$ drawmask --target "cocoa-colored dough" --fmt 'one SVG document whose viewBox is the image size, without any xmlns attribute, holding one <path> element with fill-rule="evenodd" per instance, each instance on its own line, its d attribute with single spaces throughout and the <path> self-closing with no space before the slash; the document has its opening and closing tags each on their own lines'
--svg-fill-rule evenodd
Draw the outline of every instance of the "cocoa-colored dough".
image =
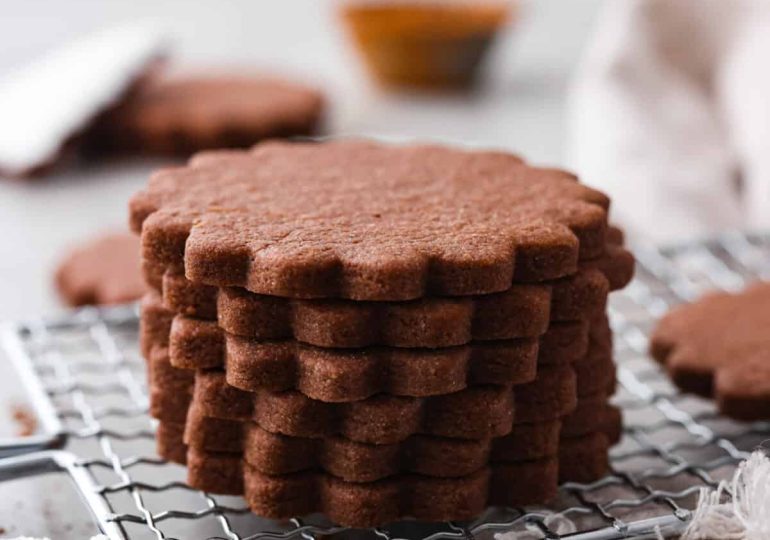
<svg viewBox="0 0 770 540">
<path fill-rule="evenodd" d="M 369 348 L 358 350 L 325 349 L 299 344 L 294 341 L 259 342 L 222 333 L 214 323 L 176 317 L 171 330 L 169 352 L 172 365 L 184 369 L 224 368 L 228 384 L 246 391 L 279 391 L 295 389 L 313 399 L 332 402 L 356 401 L 378 393 L 417 397 L 451 393 L 467 387 L 481 384 L 512 385 L 527 383 L 535 379 L 537 365 L 566 364 L 582 361 L 587 351 L 587 326 L 576 323 L 556 323 L 539 339 L 525 339 L 472 343 L 464 346 L 434 349 Z"/>
<path fill-rule="evenodd" d="M 199 369 L 227 366 L 227 381 L 240 389 L 253 391 L 263 389 L 275 391 L 298 387 L 305 395 L 325 401 L 352 401 L 389 388 L 391 393 L 416 396 L 435 394 L 441 386 L 449 392 L 463 388 L 468 384 L 516 384 L 533 380 L 535 373 L 535 362 L 545 365 L 560 363 L 574 363 L 585 355 L 588 347 L 588 325 L 583 322 L 555 322 L 538 341 L 529 339 L 487 342 L 461 347 L 431 350 L 409 349 L 371 349 L 358 351 L 322 349 L 285 342 L 268 342 L 260 344 L 231 336 L 224 336 L 213 322 L 178 317 L 173 327 L 168 320 L 169 312 L 159 302 L 158 295 L 148 295 L 142 302 L 140 339 L 145 350 L 156 342 L 163 346 L 170 345 L 171 364 L 178 368 Z M 377 359 L 388 366 L 388 373 L 381 373 L 372 362 Z M 306 360 L 302 374 L 296 372 L 298 358 Z M 430 366 L 442 366 L 441 371 L 431 371 Z M 336 375 L 328 376 L 330 368 Z"/>
<path fill-rule="evenodd" d="M 217 453 L 242 453 L 244 449 L 244 441 L 247 424 L 242 421 L 208 417 L 204 416 L 197 405 L 193 402 L 187 411 L 184 435 L 184 443 L 190 447 Z"/>
<path fill-rule="evenodd" d="M 179 369 L 172 366 L 169 360 L 167 349 L 162 347 L 153 347 L 150 353 L 148 362 L 148 375 L 150 394 L 150 415 L 158 420 L 176 423 L 184 423 L 187 415 L 187 410 L 191 402 L 194 382 L 194 373 L 187 370 Z"/>
<path fill-rule="evenodd" d="M 575 437 L 568 437 L 560 439 L 559 458 L 559 482 L 566 482 L 589 483 L 600 479 L 609 472 L 609 464 L 608 451 L 610 443 L 607 435 L 601 431 Z"/>
<path fill-rule="evenodd" d="M 618 418 L 619 410 L 608 402 L 608 397 L 603 391 L 595 394 L 583 397 L 579 397 L 576 409 L 571 413 L 563 418 L 563 422 L 561 434 L 562 437 L 574 437 L 588 434 L 597 431 L 603 431 L 614 434 L 614 424 Z M 612 437 L 612 442 L 616 442 L 616 437 Z"/>
<path fill-rule="evenodd" d="M 167 348 L 169 344 L 169 336 L 173 319 L 175 315 L 174 312 L 165 307 L 157 293 L 151 291 L 142 297 L 140 304 L 139 337 L 140 350 L 144 359 L 149 361 L 151 351 L 153 347 L 163 347 Z"/>
<path fill-rule="evenodd" d="M 101 150 L 124 152 L 187 155 L 199 150 L 230 147 L 248 147 L 265 138 L 312 135 L 318 131 L 324 108 L 323 98 L 318 91 L 292 82 L 238 74 L 203 76 L 189 75 L 153 76 L 139 86 L 117 107 L 105 114 L 87 134 L 87 145 L 92 151 Z"/>
<path fill-rule="evenodd" d="M 510 387 L 474 387 L 450 394 L 425 398 L 407 398 L 380 394 L 364 400 L 350 403 L 327 403 L 313 400 L 296 391 L 251 393 L 238 390 L 226 384 L 223 371 L 199 371 L 196 376 L 194 399 L 204 415 L 219 418 L 238 420 L 252 419 L 263 428 L 272 432 L 304 437 L 320 437 L 336 434 L 361 442 L 384 444 L 398 442 L 415 433 L 420 433 L 468 439 L 502 436 L 510 432 L 513 424 L 514 400 Z"/>
<path fill-rule="evenodd" d="M 187 451 L 186 461 L 187 469 L 187 483 L 192 487 L 207 492 L 226 495 L 241 495 L 244 491 L 244 473 L 242 456 L 238 454 L 213 452 L 205 452 L 190 446 Z"/>
<path fill-rule="evenodd" d="M 321 143 L 261 143 L 249 152 L 209 152 L 193 157 L 188 166 L 162 170 L 153 175 L 147 188 L 134 196 L 130 204 L 132 229 L 142 233 L 143 258 L 154 267 L 182 267 L 190 281 L 207 285 L 243 287 L 255 293 L 297 298 L 332 297 L 360 300 L 408 300 L 427 295 L 472 295 L 505 291 L 515 282 L 553 280 L 576 272 L 578 258 L 591 259 L 605 253 L 608 197 L 575 181 L 572 174 L 527 166 L 519 158 L 502 152 L 465 151 L 439 146 L 393 146 L 355 139 Z"/>
<path fill-rule="evenodd" d="M 166 272 L 162 278 L 163 301 L 174 312 L 201 319 L 217 320 L 220 327 L 231 334 L 263 340 L 288 338 L 323 347 L 361 347 L 375 344 L 405 347 L 434 347 L 460 345 L 472 340 L 505 339 L 537 335 L 542 332 L 548 321 L 569 321 L 584 320 L 593 316 L 605 307 L 610 282 L 598 269 L 584 269 L 574 275 L 541 285 L 514 285 L 505 292 L 482 296 L 459 298 L 428 298 L 406 302 L 355 302 L 340 300 L 292 300 L 250 293 L 244 289 L 211 287 L 195 285 L 178 273 Z M 633 259 L 618 258 L 618 266 L 633 268 Z"/>
<path fill-rule="evenodd" d="M 170 422 L 162 421 L 158 423 L 156 434 L 156 450 L 159 456 L 164 459 L 171 462 L 183 465 L 186 463 L 187 447 L 183 441 L 183 434 L 185 427 L 184 422 Z"/>
<path fill-rule="evenodd" d="M 140 268 L 140 241 L 135 235 L 128 233 L 110 233 L 90 240 L 76 248 L 62 260 L 55 273 L 55 285 L 63 301 L 71 306 L 120 304 L 138 300 L 147 290 Z"/>
<path fill-rule="evenodd" d="M 720 411 L 727 416 L 746 421 L 770 419 L 770 331 L 770 283 L 758 283 L 737 294 L 722 292 L 710 294 L 690 304 L 676 307 L 661 319 L 653 333 L 650 346 L 651 355 L 664 364 L 674 383 L 685 391 L 715 398 Z"/>
<path fill-rule="evenodd" d="M 269 432 L 251 422 L 238 422 L 205 417 L 193 405 L 188 416 L 185 442 L 189 447 L 209 452 L 243 453 L 246 462 L 264 474 L 278 475 L 318 468 L 346 481 L 369 482 L 406 472 L 438 477 L 460 477 L 483 468 L 491 461 L 495 463 L 508 463 L 554 456 L 558 453 L 559 429 L 561 424 L 559 420 L 528 424 L 515 425 L 511 434 L 499 438 L 471 440 L 419 435 L 413 435 L 403 441 L 392 444 L 371 444 L 358 442 L 338 436 L 319 438 L 295 437 Z"/>
<path fill-rule="evenodd" d="M 487 505 L 517 506 L 523 504 L 545 503 L 556 494 L 558 471 L 557 459 L 552 458 L 493 466 L 459 478 L 434 478 L 417 475 L 396 476 L 370 483 L 353 483 L 315 472 L 302 472 L 289 475 L 265 476 L 246 464 L 245 469 L 245 497 L 253 512 L 261 516 L 277 519 L 284 519 L 321 511 L 334 522 L 349 527 L 369 527 L 382 525 L 407 516 L 428 522 L 470 519 L 480 514 Z"/>
</svg>

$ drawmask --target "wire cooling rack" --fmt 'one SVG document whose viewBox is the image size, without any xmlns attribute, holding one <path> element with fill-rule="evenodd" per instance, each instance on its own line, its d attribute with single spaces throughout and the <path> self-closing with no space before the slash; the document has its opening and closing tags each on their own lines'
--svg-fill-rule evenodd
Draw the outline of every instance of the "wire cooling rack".
<svg viewBox="0 0 770 540">
<path fill-rule="evenodd" d="M 564 484 L 557 501 L 548 508 L 491 509 L 475 522 L 428 525 L 405 522 L 377 529 L 353 531 L 337 528 L 317 517 L 280 522 L 263 520 L 249 513 L 242 499 L 201 493 L 184 485 L 184 468 L 158 460 L 154 450 L 154 422 L 148 417 L 144 365 L 137 348 L 137 314 L 133 306 L 106 310 L 86 309 L 66 318 L 5 325 L 2 329 L 2 344 L 28 390 L 42 424 L 38 434 L 16 440 L 0 440 L 0 453 L 18 455 L 0 460 L 0 481 L 56 470 L 68 473 L 99 529 L 111 539 L 310 539 L 319 537 L 368 539 L 425 538 L 432 540 L 492 539 L 549 538 L 589 539 L 644 538 L 673 535 L 685 528 L 702 487 L 713 487 L 770 434 L 770 423 L 741 424 L 719 417 L 710 401 L 678 393 L 646 353 L 648 335 L 655 320 L 674 304 L 693 299 L 710 289 L 738 290 L 748 281 L 770 277 L 770 237 L 735 233 L 709 241 L 660 250 L 637 248 L 638 268 L 636 280 L 612 299 L 610 313 L 615 332 L 620 385 L 615 399 L 624 411 L 625 428 L 622 442 L 612 450 L 612 474 L 592 484 Z"/>
</svg>

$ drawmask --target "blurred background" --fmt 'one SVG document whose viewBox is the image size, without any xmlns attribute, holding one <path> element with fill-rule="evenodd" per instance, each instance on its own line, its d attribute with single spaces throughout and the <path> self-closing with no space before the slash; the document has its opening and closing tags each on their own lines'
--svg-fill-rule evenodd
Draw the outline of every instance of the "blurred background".
<svg viewBox="0 0 770 540">
<path fill-rule="evenodd" d="M 613 197 L 613 220 L 624 226 L 633 240 L 673 242 L 734 228 L 766 228 L 770 193 L 765 146 L 770 134 L 770 82 L 764 63 L 770 48 L 770 8 L 763 0 L 571 0 L 508 0 L 485 2 L 373 2 L 388 5 L 464 5 L 469 14 L 401 12 L 378 17 L 342 17 L 354 3 L 341 0 L 292 0 L 287 2 L 142 0 L 123 1 L 83 0 L 28 0 L 7 6 L 0 20 L 0 162 L 24 146 L 26 138 L 45 137 L 45 110 L 37 101 L 62 109 L 62 119 L 71 113 L 68 100 L 81 102 L 79 88 L 87 93 L 107 79 L 106 71 L 82 62 L 51 72 L 44 84 L 35 75 L 38 61 L 97 32 L 132 23 L 149 24 L 166 61 L 165 71 L 277 76 L 318 90 L 325 96 L 321 135 L 380 137 L 397 141 L 418 139 L 508 149 L 537 164 L 569 168 Z M 70 249 L 108 230 L 126 230 L 126 200 L 144 185 L 152 169 L 182 161 L 183 156 L 134 150 L 115 159 L 91 159 L 49 167 L 48 160 L 32 179 L 0 179 L 0 319 L 29 317 L 62 309 L 52 278 L 58 265 Z M 385 35 L 431 37 L 417 46 L 375 58 Z M 459 67 L 464 73 L 457 82 L 432 79 L 419 85 L 392 84 L 394 78 L 408 79 Z M 97 47 L 108 69 L 114 48 L 117 67 L 123 49 L 107 40 Z M 400 63 L 413 71 L 395 76 L 390 72 Z M 95 139 L 105 142 L 116 133 L 97 131 Z M 14 83 L 17 102 L 5 100 Z M 115 99 L 135 81 L 125 80 Z M 30 93 L 20 81 L 38 86 Z M 194 121 L 199 110 L 185 113 Z M 73 141 L 60 135 L 65 148 Z"/>
<path fill-rule="evenodd" d="M 485 79 L 470 93 L 441 95 L 406 91 L 385 91 L 371 81 L 340 23 L 339 3 L 329 0 L 292 0 L 288 2 L 257 2 L 250 0 L 211 0 L 191 2 L 172 0 L 131 1 L 71 0 L 56 2 L 34 0 L 13 3 L 0 19 L 0 78 L 55 48 L 88 33 L 131 21 L 152 21 L 167 32 L 174 67 L 229 67 L 280 74 L 321 88 L 329 101 L 327 133 L 335 134 L 427 138 L 514 149 L 537 163 L 562 164 L 564 159 L 565 95 L 568 81 L 587 38 L 600 0 L 538 0 L 518 5 L 489 55 Z M 154 158 L 79 165 L 58 170 L 42 178 L 0 182 L 0 318 L 24 318 L 60 309 L 51 277 L 63 250 L 105 229 L 125 227 L 127 198 L 146 183 L 149 172 L 168 160 Z"/>
</svg>

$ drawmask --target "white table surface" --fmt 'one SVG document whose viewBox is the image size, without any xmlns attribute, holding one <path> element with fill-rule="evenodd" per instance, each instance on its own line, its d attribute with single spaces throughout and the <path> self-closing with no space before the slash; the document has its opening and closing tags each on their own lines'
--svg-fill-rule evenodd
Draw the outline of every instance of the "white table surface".
<svg viewBox="0 0 770 540">
<path fill-rule="evenodd" d="M 26 0 L 5 6 L 0 22 L 0 79 L 7 70 L 82 32 L 137 19 L 153 19 L 168 29 L 173 38 L 175 62 L 182 66 L 244 66 L 249 69 L 274 69 L 321 85 L 332 97 L 331 133 L 439 139 L 514 149 L 536 162 L 558 165 L 562 162 L 564 123 L 564 100 L 568 81 L 601 0 L 536 0 L 524 4 L 520 20 L 502 37 L 490 60 L 491 74 L 486 84 L 471 96 L 437 97 L 385 94 L 370 85 L 336 20 L 333 1 L 295 0 L 280 2 L 257 0 L 209 0 L 192 2 L 177 0 L 133 0 L 129 2 L 101 0 Z M 50 284 L 53 267 L 67 247 L 106 228 L 125 228 L 127 198 L 143 184 L 150 170 L 163 162 L 128 162 L 73 168 L 34 182 L 22 183 L 0 179 L 0 320 L 33 317 L 62 309 Z"/>
</svg>

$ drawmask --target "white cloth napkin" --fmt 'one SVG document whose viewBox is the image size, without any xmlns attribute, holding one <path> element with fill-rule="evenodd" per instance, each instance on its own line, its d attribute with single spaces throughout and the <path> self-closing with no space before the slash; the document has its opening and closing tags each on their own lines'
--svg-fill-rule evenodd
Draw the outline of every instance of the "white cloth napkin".
<svg viewBox="0 0 770 540">
<path fill-rule="evenodd" d="M 614 217 L 634 235 L 665 241 L 696 237 L 730 228 L 770 229 L 770 0 L 608 0 L 599 18 L 598 25 L 579 66 L 569 100 L 568 162 L 586 182 L 604 189 L 613 197 Z"/>
</svg>

